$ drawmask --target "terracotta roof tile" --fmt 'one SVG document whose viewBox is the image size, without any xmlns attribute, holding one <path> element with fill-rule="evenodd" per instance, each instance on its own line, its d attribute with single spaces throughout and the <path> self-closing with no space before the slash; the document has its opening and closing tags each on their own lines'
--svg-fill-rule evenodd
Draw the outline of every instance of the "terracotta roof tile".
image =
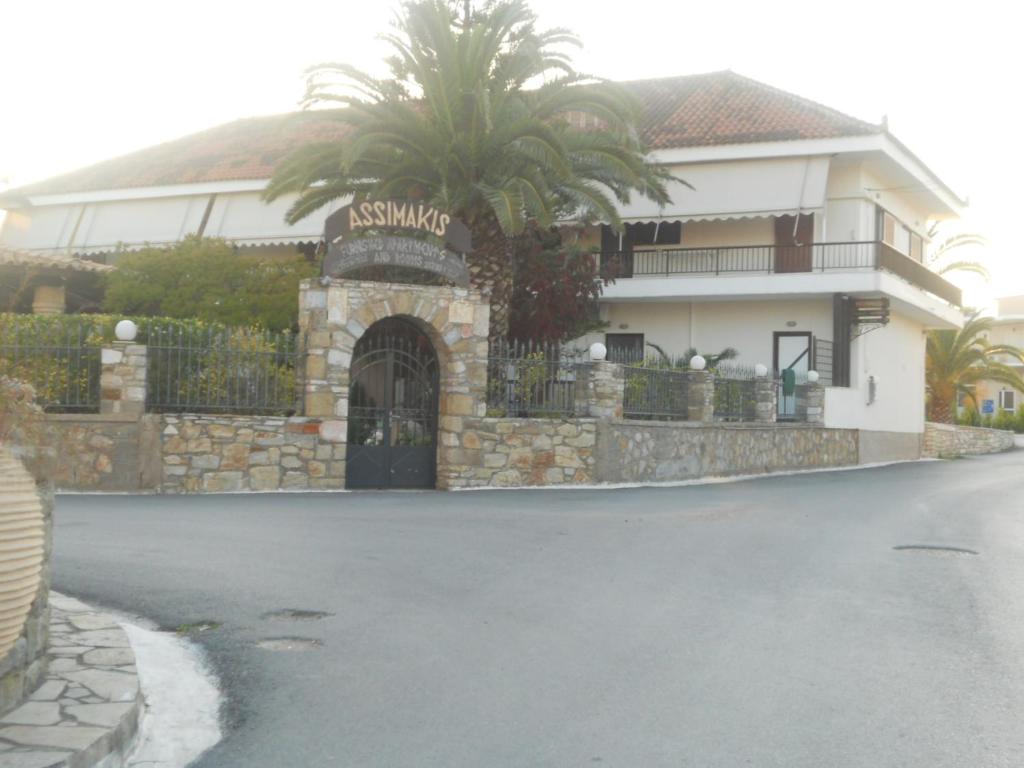
<svg viewBox="0 0 1024 768">
<path fill-rule="evenodd" d="M 63 254 L 27 252 L 0 247 L 0 266 L 23 266 L 39 268 L 60 272 L 72 271 L 102 273 L 112 271 L 115 267 L 111 265 L 98 263 Z"/>
<path fill-rule="evenodd" d="M 817 103 L 728 71 L 622 83 L 640 102 L 643 112 L 641 131 L 644 139 L 652 149 L 838 137 L 879 133 L 882 128 L 851 117 Z M 346 128 L 336 121 L 334 109 L 242 119 L 11 191 L 5 197 L 180 184 L 269 178 L 276 163 L 289 151 L 298 145 L 341 138 Z"/>
</svg>

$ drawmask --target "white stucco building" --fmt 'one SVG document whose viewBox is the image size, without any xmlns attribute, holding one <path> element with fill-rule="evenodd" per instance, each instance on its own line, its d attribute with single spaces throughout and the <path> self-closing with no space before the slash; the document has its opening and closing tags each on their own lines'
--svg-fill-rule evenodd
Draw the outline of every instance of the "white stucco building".
<svg viewBox="0 0 1024 768">
<path fill-rule="evenodd" d="M 830 385 L 826 395 L 826 425 L 862 429 L 861 458 L 866 461 L 917 456 L 924 423 L 924 333 L 931 328 L 954 328 L 962 324 L 959 290 L 923 265 L 929 222 L 957 217 L 964 203 L 883 125 L 874 125 L 730 72 L 625 83 L 644 108 L 643 132 L 653 158 L 691 185 L 673 184 L 671 204 L 661 208 L 639 197 L 620 212 L 628 224 L 622 236 L 596 224 L 581 235 L 619 275 L 600 303 L 607 331 L 592 338 L 605 341 L 614 357 L 643 355 L 653 343 L 673 354 L 694 347 L 705 354 L 736 347 L 740 363 L 819 371 Z M 0 196 L 7 217 L 0 232 L 0 245 L 25 251 L 63 252 L 104 261 L 116 248 L 175 242 L 190 232 L 224 238 L 266 254 L 311 250 L 320 238 L 329 207 L 293 226 L 283 222 L 290 198 L 268 206 L 259 199 L 277 161 L 296 145 L 341 136 L 329 113 L 309 112 L 238 121 Z M 887 304 L 889 322 L 882 328 L 856 319 L 868 315 Z"/>
<path fill-rule="evenodd" d="M 1024 350 L 1024 295 L 997 298 L 997 306 L 991 329 L 987 335 L 988 342 L 993 345 L 1008 345 Z M 984 379 L 975 385 L 974 394 L 979 412 L 984 416 L 993 417 L 1013 415 L 1024 407 L 1024 392 L 1003 383 Z M 1009 355 L 1000 355 L 997 359 L 1024 377 L 1024 363 Z M 966 408 L 967 402 L 961 398 L 960 409 L 961 414 Z"/>
</svg>

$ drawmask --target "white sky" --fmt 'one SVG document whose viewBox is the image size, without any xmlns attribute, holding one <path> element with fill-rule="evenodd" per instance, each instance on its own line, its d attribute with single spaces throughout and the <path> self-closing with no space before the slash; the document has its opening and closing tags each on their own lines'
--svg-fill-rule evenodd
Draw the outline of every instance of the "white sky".
<svg viewBox="0 0 1024 768">
<path fill-rule="evenodd" d="M 1011 2 L 827 2 L 663 2 L 640 0 L 612 4 L 580 0 L 533 0 L 543 27 L 568 26 L 584 40 L 576 61 L 580 70 L 617 80 L 667 76 L 729 68 L 873 122 L 888 114 L 890 129 L 971 204 L 962 229 L 981 232 L 993 241 L 985 256 L 996 277 L 988 288 L 958 277 L 975 305 L 995 296 L 1024 292 L 1024 255 L 1015 233 L 1024 156 L 1017 138 L 1022 127 L 1020 13 Z M 241 117 L 294 110 L 303 90 L 302 71 L 308 65 L 331 59 L 378 71 L 385 48 L 374 37 L 387 27 L 397 3 L 305 0 L 282 3 L 179 0 L 173 3 L 106 0 L 64 1 L 4 3 L 0 17 L 0 66 L 3 106 L 0 116 L 0 189 L 33 181 Z"/>
</svg>

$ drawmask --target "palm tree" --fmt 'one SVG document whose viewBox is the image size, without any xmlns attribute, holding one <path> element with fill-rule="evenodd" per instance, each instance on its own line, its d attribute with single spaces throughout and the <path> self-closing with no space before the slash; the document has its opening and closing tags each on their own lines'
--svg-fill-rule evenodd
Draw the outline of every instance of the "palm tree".
<svg viewBox="0 0 1024 768">
<path fill-rule="evenodd" d="M 344 106 L 333 117 L 349 128 L 342 142 L 314 144 L 298 150 L 281 162 L 264 196 L 269 200 L 297 191 L 298 198 L 286 216 L 293 223 L 334 199 L 350 196 L 401 196 L 425 201 L 461 217 L 471 229 L 474 251 L 468 258 L 473 284 L 491 290 L 491 337 L 506 336 L 512 287 L 513 240 L 530 223 L 546 228 L 560 217 L 598 218 L 620 227 L 615 201 L 626 202 L 634 191 L 665 204 L 667 171 L 648 164 L 636 129 L 637 107 L 618 87 L 577 74 L 561 45 L 580 45 L 576 37 L 562 28 L 541 32 L 535 28 L 536 17 L 523 0 L 491 0 L 475 13 L 466 2 L 464 15 L 445 0 L 412 0 L 404 4 L 393 33 L 383 37 L 395 52 L 387 61 L 391 76 L 380 80 L 346 64 L 326 63 L 310 70 L 304 105 L 331 104 Z"/>
<path fill-rule="evenodd" d="M 926 383 L 928 420 L 952 424 L 958 397 L 963 394 L 976 403 L 973 386 L 979 381 L 992 380 L 1024 391 L 1024 379 L 1009 365 L 999 359 L 1003 355 L 1024 362 L 1024 350 L 1011 345 L 989 344 L 987 336 L 993 320 L 970 314 L 963 328 L 958 330 L 934 330 L 929 332 L 926 347 Z"/>
<path fill-rule="evenodd" d="M 990 279 L 990 273 L 982 262 L 975 259 L 955 258 L 951 259 L 951 255 L 963 248 L 974 247 L 984 247 L 988 246 L 988 239 L 981 235 L 972 233 L 964 233 L 945 238 L 931 253 L 928 258 L 929 265 L 940 275 L 945 275 L 952 272 L 970 272 L 979 275 L 987 281 Z M 930 234 L 935 234 L 933 229 Z"/>
</svg>

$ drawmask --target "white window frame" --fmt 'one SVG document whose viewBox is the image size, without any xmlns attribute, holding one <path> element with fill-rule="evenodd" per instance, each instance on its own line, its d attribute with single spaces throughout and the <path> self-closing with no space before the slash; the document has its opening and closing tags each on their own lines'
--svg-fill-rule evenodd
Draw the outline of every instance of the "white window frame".
<svg viewBox="0 0 1024 768">
<path fill-rule="evenodd" d="M 1011 412 L 1016 412 L 1016 390 L 1001 390 L 999 393 L 999 410 Z M 1010 405 L 1006 405 L 1008 401 Z"/>
</svg>

